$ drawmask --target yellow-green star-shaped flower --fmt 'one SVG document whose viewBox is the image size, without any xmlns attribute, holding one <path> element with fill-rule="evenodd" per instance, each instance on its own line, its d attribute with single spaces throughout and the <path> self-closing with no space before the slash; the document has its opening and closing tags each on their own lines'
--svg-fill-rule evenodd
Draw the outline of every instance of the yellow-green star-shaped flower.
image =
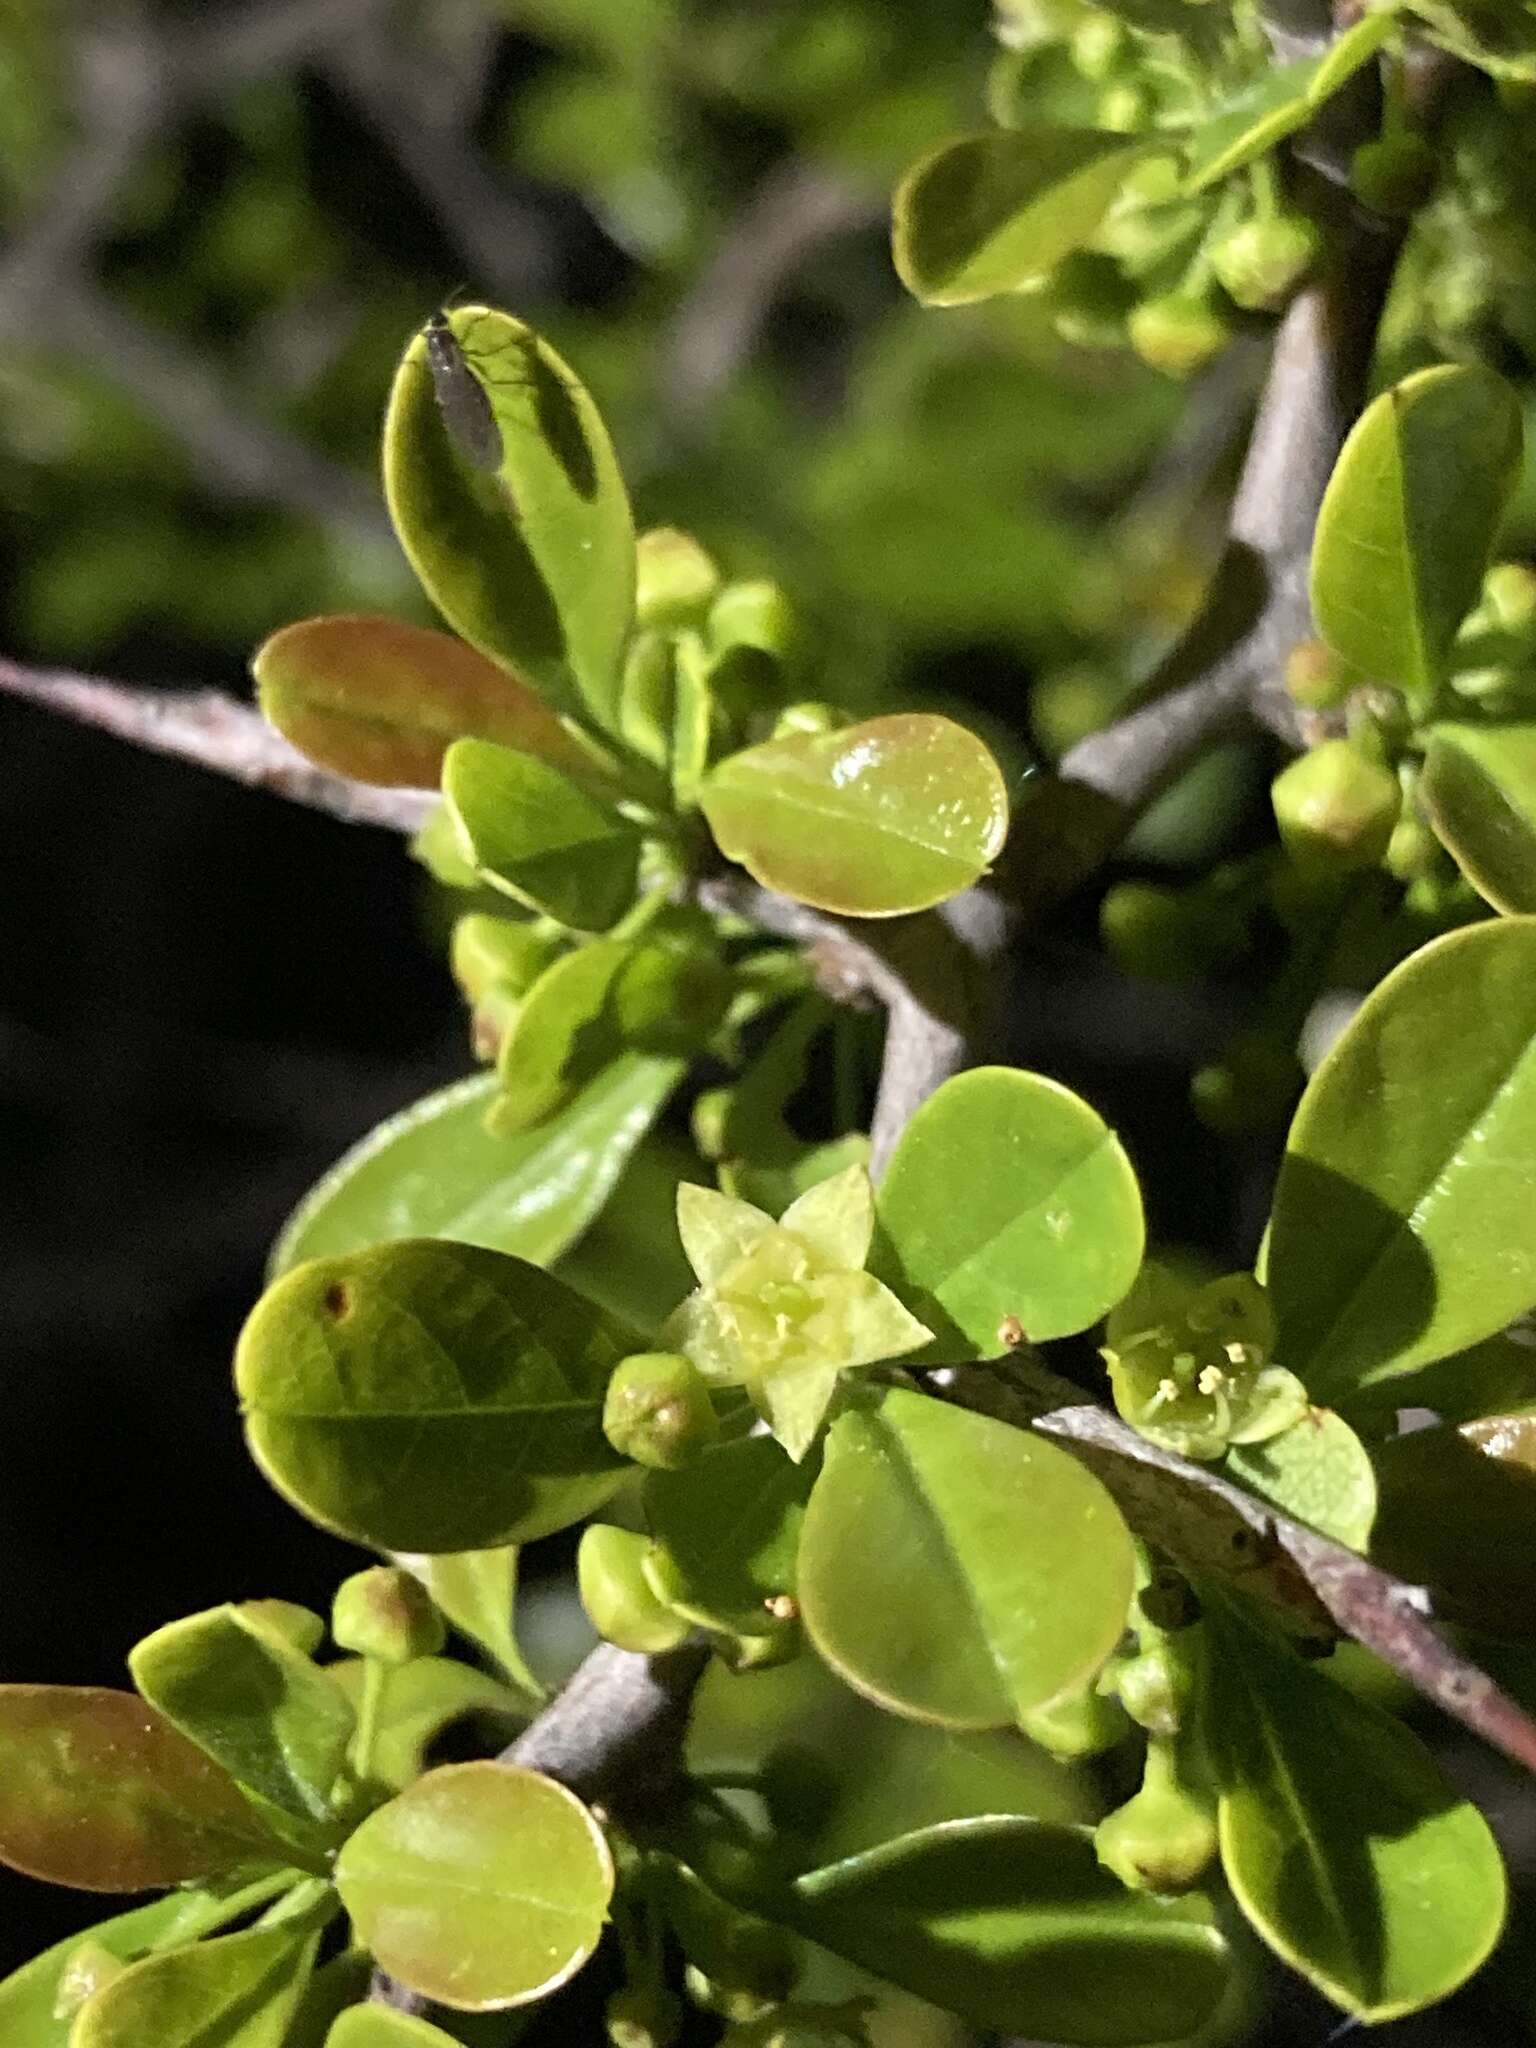
<svg viewBox="0 0 1536 2048">
<path fill-rule="evenodd" d="M 841 1372 L 905 1354 L 930 1341 L 932 1335 L 881 1282 L 863 1270 L 873 1232 L 873 1198 L 867 1171 L 856 1165 L 822 1182 L 792 1203 L 778 1223 L 753 1205 L 708 1188 L 685 1183 L 678 1191 L 678 1222 L 682 1243 L 700 1284 L 667 1321 L 661 1341 L 689 1357 L 705 1379 L 717 1384 L 742 1384 L 791 1458 L 801 1460 L 819 1428 Z"/>
</svg>

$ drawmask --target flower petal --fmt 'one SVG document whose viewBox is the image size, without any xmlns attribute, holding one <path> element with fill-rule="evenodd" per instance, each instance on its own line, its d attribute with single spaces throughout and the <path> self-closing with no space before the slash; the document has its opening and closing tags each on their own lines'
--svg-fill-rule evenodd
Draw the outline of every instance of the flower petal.
<svg viewBox="0 0 1536 2048">
<path fill-rule="evenodd" d="M 809 1189 L 790 1204 L 780 1219 L 780 1227 L 794 1234 L 833 1267 L 854 1272 L 863 1268 L 868 1256 L 874 1225 L 873 1195 L 868 1172 L 862 1164 L 854 1164 Z"/>
<path fill-rule="evenodd" d="M 752 1205 L 714 1189 L 685 1182 L 677 1190 L 677 1222 L 683 1248 L 702 1286 L 708 1286 L 718 1280 L 775 1226 L 772 1218 Z"/>
</svg>

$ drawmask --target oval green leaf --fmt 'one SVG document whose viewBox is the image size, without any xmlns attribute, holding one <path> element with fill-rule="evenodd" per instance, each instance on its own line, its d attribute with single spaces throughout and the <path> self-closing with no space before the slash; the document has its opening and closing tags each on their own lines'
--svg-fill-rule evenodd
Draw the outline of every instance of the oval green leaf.
<svg viewBox="0 0 1536 2048">
<path fill-rule="evenodd" d="M 384 480 L 390 513 L 406 554 L 432 601 L 464 640 L 528 678 L 556 711 L 583 713 L 610 731 L 616 727 L 620 659 L 633 616 L 636 542 L 628 498 L 605 426 L 588 392 L 549 344 L 523 323 L 493 309 L 472 305 L 456 309 L 447 319 L 469 370 L 488 397 L 503 448 L 500 468 L 487 472 L 464 460 L 438 409 L 422 333 L 413 338 L 396 375 L 384 428 Z"/>
<path fill-rule="evenodd" d="M 1357 71 L 1379 52 L 1394 30 L 1393 8 L 1386 7 L 1366 15 L 1335 40 L 1325 54 L 1271 70 L 1203 124 L 1192 138 L 1186 169 L 1185 190 L 1191 193 L 1202 191 L 1242 168 L 1302 127 Z"/>
<path fill-rule="evenodd" d="M 239 1782 L 291 1817 L 329 1836 L 336 1826 L 330 1796 L 342 1768 L 355 1724 L 352 1712 L 310 1657 L 233 1606 L 227 1605 L 168 1624 L 141 1641 L 129 1655 L 129 1669 L 139 1693 L 170 1722 Z"/>
<path fill-rule="evenodd" d="M 1137 1276 L 1144 1247 L 1144 1224 L 1137 1180 L 1120 1143 L 1093 1109 L 1065 1086 L 1041 1076 L 995 1067 L 976 1069 L 946 1081 L 908 1123 L 879 1190 L 878 1204 L 892 1279 L 913 1309 L 945 1338 L 958 1334 L 989 1357 L 1008 1347 L 999 1329 L 1014 1316 L 1033 1342 L 1077 1333 L 1099 1319 L 1128 1291 Z"/>
<path fill-rule="evenodd" d="M 601 1434 L 605 1381 L 618 1359 L 642 1347 L 644 1341 L 537 1268 L 488 1250 L 433 1240 L 407 1240 L 304 1264 L 268 1289 L 241 1333 L 234 1367 L 252 1456 L 280 1493 L 321 1525 L 372 1547 L 432 1552 L 485 1548 L 544 1535 L 578 1520 L 610 1495 L 625 1467 Z"/>
<path fill-rule="evenodd" d="M 582 1968 L 601 1936 L 615 1875 L 604 1832 L 578 1798 L 550 1779 L 518 1767 L 476 1761 L 433 1771 L 363 1822 L 344 1846 L 336 1866 L 336 1885 L 361 1939 L 390 1974 L 421 1993 L 457 2010 L 481 2011 L 518 2006 L 549 1995 Z"/>
<path fill-rule="evenodd" d="M 640 833 L 613 809 L 594 800 L 564 773 L 529 753 L 468 737 L 450 746 L 441 766 L 443 795 L 466 859 L 483 881 L 563 924 L 584 931 L 607 930 L 634 900 L 640 848 Z"/>
<path fill-rule="evenodd" d="M 578 777 L 594 774 L 591 753 L 517 676 L 456 638 L 382 615 L 345 613 L 302 620 L 269 636 L 251 660 L 261 709 L 271 724 L 310 760 L 333 772 L 373 784 L 429 788 L 437 786 L 445 749 L 467 734 L 533 754 Z"/>
<path fill-rule="evenodd" d="M 1313 1408 L 1299 1421 L 1266 1441 L 1230 1448 L 1223 1468 L 1230 1477 L 1286 1514 L 1362 1553 L 1369 1544 L 1377 1506 L 1376 1475 L 1370 1457 L 1354 1430 L 1332 1410 Z"/>
<path fill-rule="evenodd" d="M 1496 909 L 1507 914 L 1536 913 L 1536 725 L 1480 725 L 1456 723 L 1432 726 L 1422 774 L 1417 785 L 1418 798 L 1436 833 L 1470 883 Z"/>
<path fill-rule="evenodd" d="M 1029 1434 L 916 1393 L 892 1389 L 843 1413 L 829 1432 L 824 1465 L 806 1510 L 798 1564 L 800 1606 L 805 1625 L 821 1655 L 849 1684 L 897 1713 L 961 1728 L 1000 1727 L 1080 1686 L 1102 1665 L 1124 1629 L 1135 1573 L 1131 1540 L 1115 1505 L 1099 1481 L 1067 1453 Z"/>
<path fill-rule="evenodd" d="M 128 1892 L 158 1888 L 219 1874 L 254 1861 L 283 1862 L 288 1858 L 227 1774 L 143 1701 L 128 1692 L 92 1687 L 0 1685 L 0 1860 L 28 1875 L 84 1890 Z"/>
<path fill-rule="evenodd" d="M 1506 1901 L 1505 1872 L 1490 1829 L 1473 1805 L 1455 1798 L 1423 1743 L 1390 1715 L 1331 1681 L 1227 1600 L 1209 1603 L 1217 1638 L 1209 1728 L 1220 1786 L 1218 1821 L 1223 1867 L 1242 1911 L 1275 1952 L 1345 2010 L 1374 2025 L 1421 2009 L 1450 1994 L 1484 1962 L 1501 1933 Z"/>
<path fill-rule="evenodd" d="M 1132 167 L 1146 155 L 1146 145 L 1106 131 L 1034 128 L 1027 131 L 987 131 L 949 139 L 921 158 L 901 180 L 893 201 L 893 257 L 902 282 L 924 304 L 953 307 L 1039 283 L 1061 260 L 1091 239 Z"/>
<path fill-rule="evenodd" d="M 1442 366 L 1415 373 L 1385 392 L 1370 405 L 1351 431 L 1331 477 L 1319 514 L 1311 570 L 1311 601 L 1318 630 L 1335 651 L 1367 675 L 1397 684 L 1423 704 L 1441 681 L 1457 629 L 1476 598 L 1521 461 L 1523 434 L 1519 400 L 1503 379 L 1477 366 Z"/>
<path fill-rule="evenodd" d="M 1536 1418 L 1516 1415 L 1491 1417 L 1461 1426 L 1420 1429 L 1382 1444 L 1377 1453 L 1383 1501 L 1371 1553 L 1387 1570 L 1430 1589 L 1438 1615 L 1506 1641 L 1529 1642 L 1536 1638 Z"/>
<path fill-rule="evenodd" d="M 36 1956 L 0 1982 L 0 2038 L 11 2048 L 67 2048 L 74 2014 L 55 2015 L 63 1973 L 87 1938 L 126 1964 L 145 1952 L 155 1942 L 177 1938 L 196 1939 L 204 1929 L 199 1915 L 210 1910 L 206 1896 L 174 1892 L 66 1938 Z"/>
<path fill-rule="evenodd" d="M 562 1111 L 618 1058 L 622 1041 L 610 1005 L 615 983 L 634 949 L 617 940 L 599 940 L 570 951 L 541 973 L 523 998 L 498 1054 L 499 1092 L 488 1114 L 488 1129 L 497 1137 L 520 1137 Z"/>
<path fill-rule="evenodd" d="M 1091 1830 L 1000 1814 L 929 1826 L 797 1878 L 782 1913 L 809 1938 L 986 2029 L 1102 2048 L 1185 2037 L 1208 2019 L 1226 1986 L 1228 1952 L 1207 1898 L 1193 1893 L 1171 1902 L 1128 1890 L 1096 1861 Z"/>
<path fill-rule="evenodd" d="M 796 733 L 728 756 L 709 774 L 700 791 L 701 805 L 720 849 L 765 885 L 820 908 L 857 916 L 889 916 L 931 907 L 977 881 L 1001 850 L 1008 828 L 1008 801 L 1001 771 L 984 743 L 952 721 L 928 714 L 903 713 L 824 733 Z"/>
<path fill-rule="evenodd" d="M 70 2038 L 70 2048 L 212 2048 L 282 2048 L 312 1972 L 318 1939 L 309 1920 L 243 1932 L 144 1959 L 97 1993 L 83 2006 Z"/>
<path fill-rule="evenodd" d="M 455 2048 L 454 2037 L 424 2020 L 377 2005 L 357 2005 L 339 2016 L 326 2036 L 324 2048 Z"/>
<path fill-rule="evenodd" d="M 1291 1128 L 1277 1186 L 1266 1277 L 1280 1327 L 1276 1355 L 1318 1399 L 1329 1402 L 1475 1343 L 1507 1325 L 1536 1298 L 1536 918 L 1486 922 L 1439 938 L 1398 967 L 1370 996 L 1312 1077 Z"/>
<path fill-rule="evenodd" d="M 554 1263 L 598 1215 L 682 1072 L 679 1061 L 628 1053 L 606 1067 L 537 1130 L 498 1136 L 485 1129 L 486 1113 L 500 1092 L 494 1076 L 476 1075 L 429 1095 L 379 1125 L 341 1158 L 298 1206 L 278 1237 L 268 1263 L 273 1280 L 307 1259 L 362 1249 L 394 1238 L 434 1236 L 505 1252 L 541 1266 Z"/>
</svg>

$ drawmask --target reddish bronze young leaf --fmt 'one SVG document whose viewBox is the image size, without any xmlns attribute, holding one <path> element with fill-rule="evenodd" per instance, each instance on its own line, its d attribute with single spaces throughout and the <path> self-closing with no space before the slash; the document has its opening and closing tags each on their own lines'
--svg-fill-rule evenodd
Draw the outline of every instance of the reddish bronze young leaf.
<svg viewBox="0 0 1536 2048">
<path fill-rule="evenodd" d="M 86 1890 L 128 1892 L 165 1887 L 259 1861 L 284 1861 L 287 1857 L 227 1774 L 134 1694 L 105 1688 L 38 1685 L 0 1685 L 0 1860 L 33 1877 Z"/>
<path fill-rule="evenodd" d="M 546 704 L 511 672 L 454 637 L 378 614 L 343 614 L 303 620 L 273 633 L 251 660 L 262 710 L 270 723 L 307 757 L 330 770 L 369 783 L 416 787 L 436 786 L 445 749 L 457 737 L 476 736 L 520 749 L 584 779 L 592 778 L 593 759 Z"/>
</svg>

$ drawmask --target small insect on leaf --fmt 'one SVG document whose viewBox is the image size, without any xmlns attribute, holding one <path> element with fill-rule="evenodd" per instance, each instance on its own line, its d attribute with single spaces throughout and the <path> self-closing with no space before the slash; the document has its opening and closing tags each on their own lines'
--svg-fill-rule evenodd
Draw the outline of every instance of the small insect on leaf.
<svg viewBox="0 0 1536 2048">
<path fill-rule="evenodd" d="M 492 473 L 500 468 L 503 457 L 502 438 L 488 394 L 469 363 L 443 309 L 436 310 L 425 325 L 425 347 L 436 400 L 447 434 L 459 453 L 474 468 Z"/>
</svg>

